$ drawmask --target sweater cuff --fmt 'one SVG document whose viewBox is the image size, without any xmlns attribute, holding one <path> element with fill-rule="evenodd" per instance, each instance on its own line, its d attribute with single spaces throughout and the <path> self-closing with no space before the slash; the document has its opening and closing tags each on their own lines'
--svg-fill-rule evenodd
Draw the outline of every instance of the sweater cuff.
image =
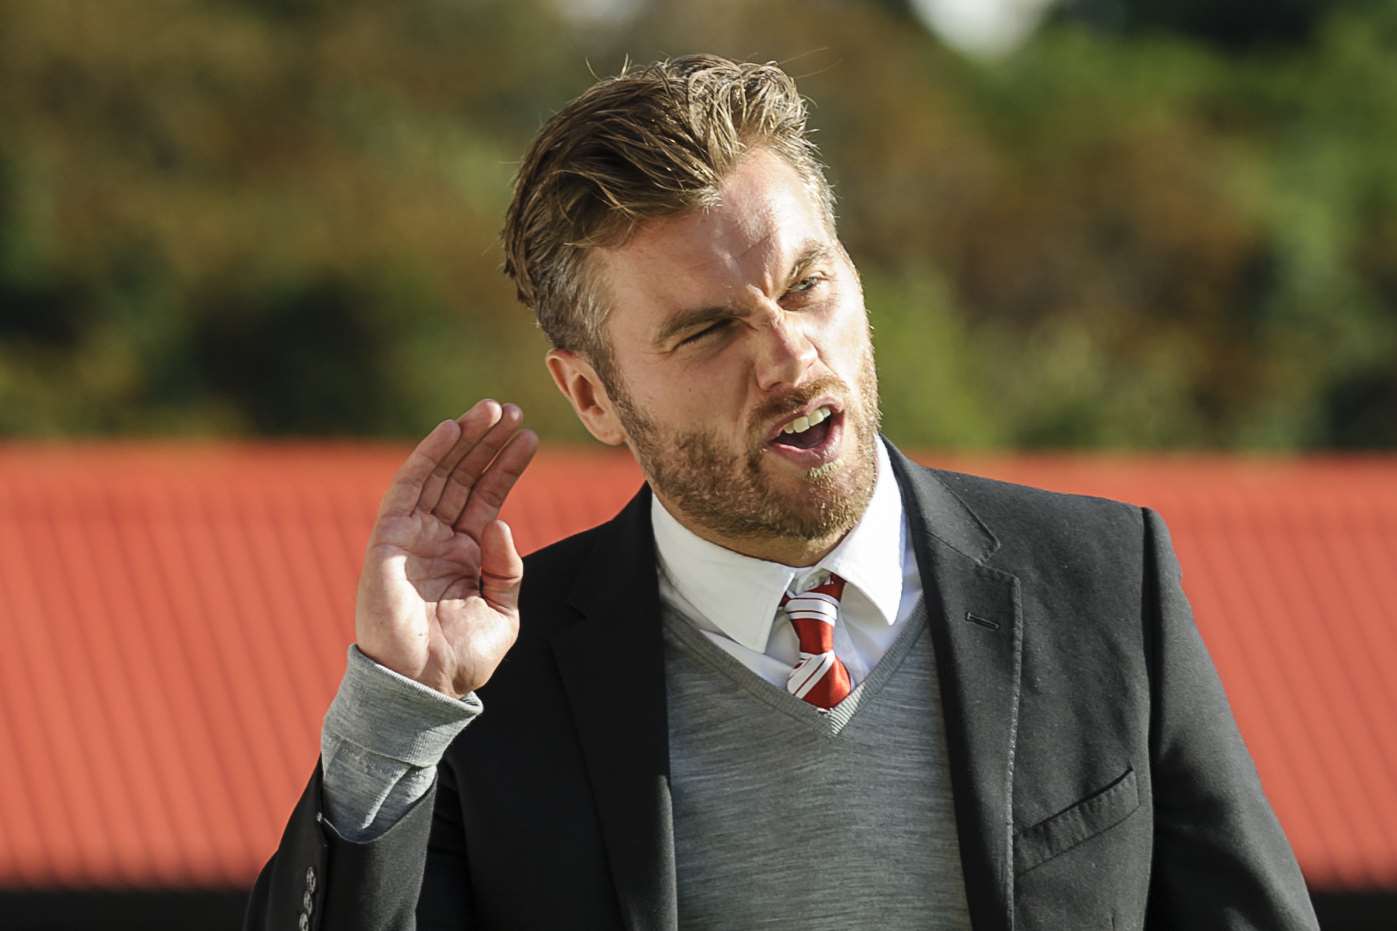
<svg viewBox="0 0 1397 931">
<path fill-rule="evenodd" d="M 483 712 L 483 704 L 473 691 L 458 701 L 386 668 L 367 657 L 355 645 L 350 645 L 346 673 L 325 717 L 324 736 L 350 742 L 375 754 L 402 762 L 414 767 L 434 767 L 439 763 L 450 743 L 473 719 Z"/>
</svg>

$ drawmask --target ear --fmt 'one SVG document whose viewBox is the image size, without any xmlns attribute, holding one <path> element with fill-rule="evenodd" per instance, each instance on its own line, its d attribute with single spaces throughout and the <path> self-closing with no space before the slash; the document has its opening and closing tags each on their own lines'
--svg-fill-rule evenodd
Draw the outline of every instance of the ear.
<svg viewBox="0 0 1397 931">
<path fill-rule="evenodd" d="M 559 390 L 572 406 L 580 421 L 597 440 L 609 446 L 621 445 L 625 439 L 625 434 L 601 379 L 588 361 L 574 351 L 554 348 L 546 354 L 546 364 Z"/>
</svg>

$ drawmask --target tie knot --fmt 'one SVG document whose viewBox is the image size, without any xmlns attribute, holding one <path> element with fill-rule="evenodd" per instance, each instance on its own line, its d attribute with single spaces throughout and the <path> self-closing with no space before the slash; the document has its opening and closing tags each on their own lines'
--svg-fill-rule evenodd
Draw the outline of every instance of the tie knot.
<svg viewBox="0 0 1397 931">
<path fill-rule="evenodd" d="M 831 573 L 824 582 L 798 594 L 783 596 L 781 601 L 799 641 L 800 659 L 788 676 L 787 689 L 789 693 L 825 711 L 834 707 L 851 693 L 852 683 L 848 670 L 834 652 L 834 633 L 839 611 L 839 601 L 844 591 L 845 580 Z"/>
<path fill-rule="evenodd" d="M 827 653 L 833 651 L 834 629 L 838 616 L 839 602 L 845 588 L 845 580 L 831 573 L 826 581 L 803 592 L 794 595 L 784 594 L 781 602 L 790 620 L 799 640 L 801 652 L 814 654 Z"/>
</svg>

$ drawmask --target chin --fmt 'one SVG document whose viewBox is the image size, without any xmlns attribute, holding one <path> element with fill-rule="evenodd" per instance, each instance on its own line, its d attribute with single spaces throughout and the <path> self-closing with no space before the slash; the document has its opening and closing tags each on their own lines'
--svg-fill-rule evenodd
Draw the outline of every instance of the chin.
<svg viewBox="0 0 1397 931">
<path fill-rule="evenodd" d="M 780 529 L 782 535 L 808 540 L 818 540 L 844 535 L 858 522 L 872 495 L 876 467 L 871 464 L 864 468 L 847 452 L 837 460 L 792 475 L 789 471 L 769 483 L 770 497 L 767 504 L 769 526 Z"/>
</svg>

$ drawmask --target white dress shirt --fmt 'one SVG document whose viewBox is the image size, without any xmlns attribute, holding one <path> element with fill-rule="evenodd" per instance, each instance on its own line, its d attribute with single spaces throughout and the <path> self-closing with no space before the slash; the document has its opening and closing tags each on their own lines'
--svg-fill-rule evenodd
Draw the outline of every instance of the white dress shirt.
<svg viewBox="0 0 1397 931">
<path fill-rule="evenodd" d="M 653 495 L 651 514 L 657 549 L 660 597 L 713 641 L 757 675 L 784 690 L 789 673 L 799 660 L 798 639 L 780 609 L 781 595 L 803 591 L 819 583 L 826 571 L 846 579 L 834 641 L 836 655 L 843 661 L 855 686 L 864 680 L 901 632 L 901 625 L 921 601 L 922 591 L 901 496 L 885 447 L 877 443 L 877 477 L 871 501 L 857 524 L 833 550 L 812 567 L 793 567 L 745 556 L 702 539 L 684 526 Z"/>
</svg>

